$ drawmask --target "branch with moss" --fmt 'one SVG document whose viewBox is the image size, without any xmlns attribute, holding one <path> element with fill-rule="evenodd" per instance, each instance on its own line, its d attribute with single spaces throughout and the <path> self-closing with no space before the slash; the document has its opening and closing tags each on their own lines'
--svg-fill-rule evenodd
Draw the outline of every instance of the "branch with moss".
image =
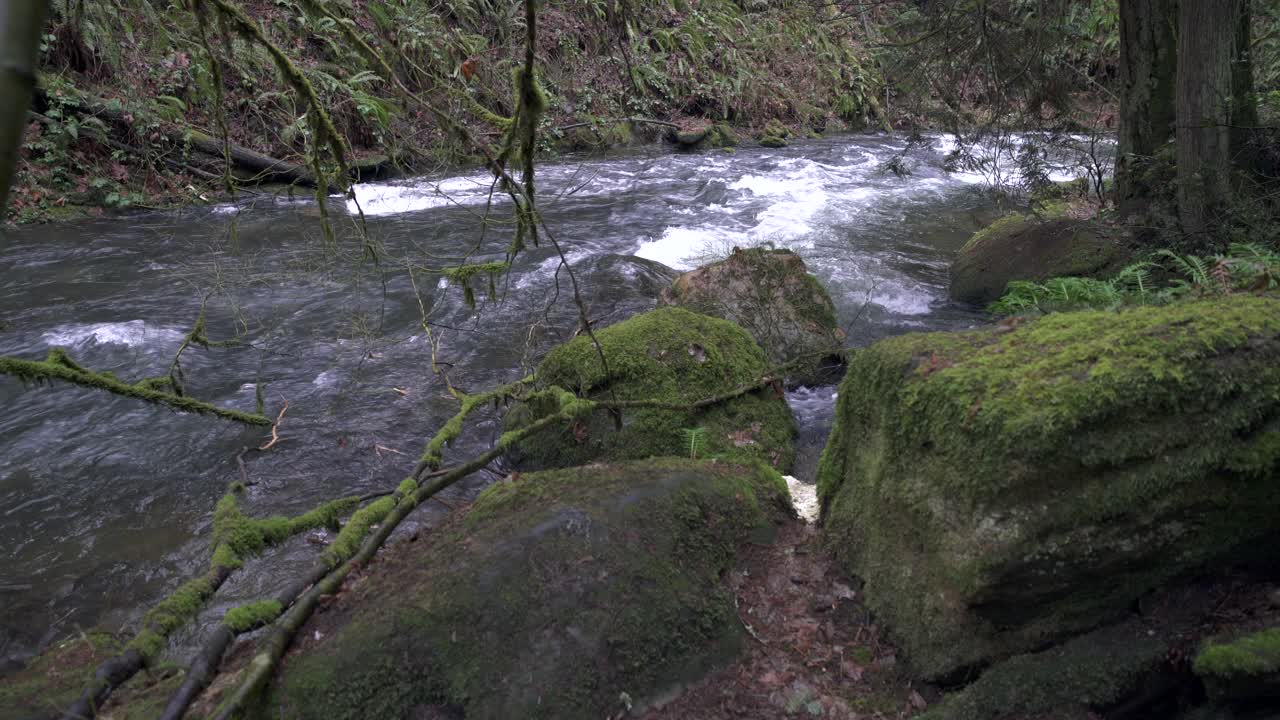
<svg viewBox="0 0 1280 720">
<path fill-rule="evenodd" d="M 337 527 L 339 518 L 357 506 L 361 500 L 354 496 L 326 502 L 303 514 L 295 517 L 275 516 L 263 519 L 248 518 L 240 511 L 236 496 L 243 487 L 237 483 L 219 501 L 214 512 L 213 549 L 209 566 L 205 573 L 184 583 L 148 611 L 143 619 L 142 628 L 127 645 L 124 652 L 108 660 L 98 667 L 92 679 L 72 706 L 65 713 L 65 717 L 92 718 L 115 689 L 126 682 L 141 669 L 152 664 L 164 649 L 171 634 L 193 620 L 208 601 L 235 571 L 242 567 L 245 559 L 256 555 L 290 537 L 310 529 L 325 527 Z"/>
<path fill-rule="evenodd" d="M 496 262 L 466 264 L 451 268 L 446 268 L 440 271 L 441 275 L 448 279 L 451 285 L 461 287 L 464 292 L 464 300 L 470 309 L 474 310 L 476 305 L 475 292 L 471 284 L 472 279 L 481 275 L 487 276 L 488 282 L 488 295 L 491 300 L 497 297 L 496 279 L 510 268 L 510 261 Z"/>
<path fill-rule="evenodd" d="M 215 720 L 230 720 L 249 704 L 264 688 L 295 636 L 318 606 L 321 597 L 337 592 L 345 579 L 354 569 L 367 563 L 383 545 L 398 525 L 420 504 L 469 475 L 486 467 L 516 443 L 572 417 L 571 413 L 589 412 L 593 406 L 587 401 L 578 401 L 571 408 L 541 419 L 520 430 L 504 433 L 492 449 L 453 468 L 429 484 L 421 485 L 413 478 L 406 479 L 395 496 L 385 505 L 390 508 L 377 530 L 360 544 L 358 550 L 315 584 L 285 612 L 274 625 L 274 631 L 250 661 L 240 685 L 215 714 Z"/>
<path fill-rule="evenodd" d="M 89 370 L 77 364 L 60 348 L 52 348 L 44 361 L 34 361 L 0 355 L 0 373 L 16 377 L 24 383 L 38 385 L 61 381 L 166 406 L 178 411 L 208 415 L 256 426 L 271 426 L 271 420 L 263 415 L 224 408 L 183 395 L 170 378 L 150 378 L 131 384 L 120 380 L 110 373 Z"/>
<path fill-rule="evenodd" d="M 461 434 L 464 421 L 475 409 L 513 397 L 523 388 L 532 384 L 535 378 L 531 375 L 514 382 L 482 393 L 467 395 L 454 390 L 454 395 L 459 399 L 461 406 L 458 412 L 445 423 L 429 441 L 413 473 L 413 477 L 420 477 L 423 472 L 440 467 L 443 449 Z"/>
</svg>

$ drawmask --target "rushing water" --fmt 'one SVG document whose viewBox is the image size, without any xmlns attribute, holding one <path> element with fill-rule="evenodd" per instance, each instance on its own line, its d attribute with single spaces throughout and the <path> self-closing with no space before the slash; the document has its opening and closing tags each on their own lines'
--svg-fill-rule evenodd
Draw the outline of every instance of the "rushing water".
<svg viewBox="0 0 1280 720">
<path fill-rule="evenodd" d="M 480 240 L 490 184 L 482 174 L 359 187 L 358 199 L 379 258 L 361 257 L 354 239 L 326 249 L 312 202 L 264 200 L 244 205 L 128 216 L 12 231 L 0 256 L 0 354 L 40 358 L 48 346 L 63 346 L 82 364 L 132 379 L 164 374 L 207 295 L 210 337 L 242 336 L 248 348 L 186 351 L 182 364 L 190 393 L 221 405 L 253 409 L 255 380 L 262 379 L 269 413 L 289 401 L 277 447 L 244 455 L 252 485 L 242 504 L 251 514 L 298 513 L 324 499 L 391 488 L 408 473 L 425 439 L 455 408 L 440 377 L 431 372 L 432 352 L 455 386 L 475 390 L 518 377 L 549 346 L 570 336 L 576 320 L 565 282 L 556 297 L 556 255 L 545 244 L 523 254 L 493 301 L 480 289 L 478 316 L 437 276 L 404 269 L 454 265 Z M 953 305 L 946 298 L 946 268 L 956 249 L 993 211 L 974 176 L 943 171 L 944 140 L 909 152 L 913 173 L 902 178 L 877 169 L 905 144 L 894 136 L 860 136 L 799 143 L 784 149 L 743 148 L 734 153 L 673 154 L 659 149 L 539 167 L 544 216 L 574 264 L 593 318 L 606 323 L 649 308 L 674 272 L 732 248 L 768 242 L 797 250 L 831 291 L 853 346 L 908 330 L 951 329 L 981 321 L 974 310 Z M 20 660 L 52 637 L 97 624 L 116 628 L 137 620 L 139 610 L 205 565 L 213 503 L 240 474 L 236 459 L 243 447 L 263 443 L 263 432 L 64 385 L 34 388 L 0 377 L 0 666 Z M 223 589 L 206 618 L 285 583 L 288 567 L 305 568 L 317 538 L 302 537 L 249 566 Z M 809 478 L 829 425 L 834 387 L 797 389 L 789 394 L 802 430 L 797 476 Z M 499 432 L 496 417 L 486 417 L 466 431 L 453 453 L 470 454 L 491 444 Z M 505 206 L 497 200 L 483 238 L 487 246 L 509 236 Z M 471 498 L 490 478 L 482 473 L 443 496 L 450 505 Z M 434 502 L 413 516 L 419 527 L 447 510 Z M 433 324 L 430 338 L 421 326 L 424 310 Z"/>
</svg>

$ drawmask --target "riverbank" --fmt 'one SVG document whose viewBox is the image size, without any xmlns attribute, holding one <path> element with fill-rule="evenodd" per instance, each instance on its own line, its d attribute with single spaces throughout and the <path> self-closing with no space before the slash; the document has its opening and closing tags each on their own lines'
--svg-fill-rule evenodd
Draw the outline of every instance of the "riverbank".
<svg viewBox="0 0 1280 720">
<path fill-rule="evenodd" d="M 284 169 L 305 187 L 313 136 L 300 104 L 263 43 L 280 48 L 328 112 L 349 153 L 347 164 L 382 161 L 398 174 L 420 174 L 477 163 L 479 151 L 425 110 L 433 106 L 485 146 L 496 147 L 512 104 L 512 70 L 520 60 L 524 41 L 521 16 L 461 4 L 356 2 L 341 18 L 318 15 L 306 3 L 254 1 L 242 5 L 263 36 L 250 43 L 221 21 L 172 6 L 163 10 L 144 0 L 132 0 L 109 7 L 80 2 L 69 11 L 56 3 L 10 217 L 20 223 L 66 217 L 76 208 L 152 207 L 206 202 L 225 194 L 228 176 L 245 188 Z M 824 22 L 825 13 L 814 6 L 745 8 L 732 0 L 701 3 L 696 11 L 675 0 L 632 13 L 624 5 L 604 11 L 584 0 L 549 3 L 539 11 L 540 79 L 547 101 L 538 150 L 546 152 L 647 142 L 722 121 L 747 139 L 759 135 L 768 123 L 782 123 L 798 134 L 888 126 L 877 96 L 883 85 L 847 24 Z M 350 48 L 348 31 L 397 56 L 397 85 Z M 230 168 L 220 156 L 223 135 L 233 146 Z"/>
</svg>

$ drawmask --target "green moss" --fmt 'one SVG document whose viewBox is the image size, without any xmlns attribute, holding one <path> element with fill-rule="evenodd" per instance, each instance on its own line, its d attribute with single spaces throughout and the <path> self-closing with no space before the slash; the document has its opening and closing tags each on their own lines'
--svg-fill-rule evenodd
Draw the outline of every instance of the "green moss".
<svg viewBox="0 0 1280 720">
<path fill-rule="evenodd" d="M 143 630 L 129 643 L 129 647 L 141 653 L 150 664 L 165 649 L 169 635 L 195 618 L 216 589 L 210 571 L 209 575 L 188 580 L 150 609 L 143 617 Z"/>
<path fill-rule="evenodd" d="M 763 351 L 745 331 L 733 323 L 674 308 L 662 308 L 595 332 L 613 375 L 607 382 L 597 351 L 585 335 L 550 351 L 536 372 L 542 390 L 508 413 L 507 426 L 513 430 L 564 407 L 579 419 L 520 444 L 521 463 L 534 468 L 582 464 L 598 459 L 615 460 L 685 454 L 684 428 L 707 427 L 704 455 L 729 461 L 764 462 L 785 470 L 792 462 L 794 423 L 785 400 L 768 388 L 698 411 L 658 408 L 628 408 L 623 411 L 625 429 L 616 432 L 612 415 L 590 402 L 644 400 L 687 405 L 758 381 L 768 367 Z M 560 389 L 567 388 L 590 400 L 582 400 Z"/>
<path fill-rule="evenodd" d="M 120 643 L 111 635 L 100 632 L 89 632 L 54 643 L 19 671 L 0 677 L 0 717 L 9 718 L 42 717 L 63 710 L 80 695 L 80 691 L 92 680 L 97 665 L 121 651 Z"/>
<path fill-rule="evenodd" d="M 439 467 L 442 460 L 444 448 L 461 434 L 466 418 L 476 409 L 512 396 L 526 386 L 533 383 L 533 377 L 529 376 L 515 382 L 483 393 L 468 395 L 454 392 L 460 399 L 460 410 L 444 424 L 428 442 L 420 461 L 433 468 Z"/>
<path fill-rule="evenodd" d="M 214 564 L 226 567 L 239 567 L 243 558 L 258 554 L 268 547 L 307 530 L 319 528 L 337 528 L 339 519 L 359 505 L 359 497 L 353 496 L 327 502 L 301 515 L 293 517 L 275 516 L 263 519 L 251 519 L 241 514 L 234 490 L 224 495 L 215 506 L 213 535 L 215 546 Z"/>
<path fill-rule="evenodd" d="M 1195 674 L 1223 679 L 1231 679 L 1243 676 L 1255 676 L 1280 672 L 1280 627 L 1273 627 L 1227 642 L 1210 642 L 1196 655 L 1193 666 Z"/>
<path fill-rule="evenodd" d="M 868 579 L 868 603 L 885 617 L 920 668 L 941 674 L 995 653 L 1023 650 L 1055 636 L 1095 625 L 1159 583 L 1259 538 L 1280 522 L 1280 489 L 1273 482 L 1277 458 L 1274 435 L 1280 428 L 1280 299 L 1239 296 L 1171 306 L 1051 315 L 1018 327 L 896 337 L 855 353 L 839 394 L 836 423 L 818 473 L 826 536 L 848 569 Z"/>
<path fill-rule="evenodd" d="M 696 678 L 739 647 L 740 629 L 729 594 L 721 590 L 721 575 L 732 566 L 742 544 L 766 534 L 786 504 L 785 485 L 773 471 L 667 458 L 530 474 L 486 488 L 467 514 L 435 532 L 431 550 L 376 569 L 350 600 L 359 610 L 349 624 L 286 665 L 276 700 L 283 718 L 401 717 L 415 704 L 444 703 L 461 707 L 469 718 L 597 718 L 619 711 L 618 694 L 624 691 L 639 701 L 674 684 Z"/>
<path fill-rule="evenodd" d="M 381 522 L 396 506 L 400 498 L 398 494 L 381 498 L 356 511 L 343 527 L 335 539 L 324 551 L 321 556 L 331 567 L 335 567 L 355 555 L 364 539 L 373 526 Z"/>
<path fill-rule="evenodd" d="M 920 720 L 993 720 L 1011 717 L 1035 717 L 1077 709 L 1082 717 L 1090 707 L 1110 707 L 1134 690 L 1151 672 L 1160 667 L 1171 648 L 1172 643 L 1138 623 L 1101 630 L 1040 653 L 1021 655 L 998 663 L 965 689 L 949 696 L 921 716 Z"/>
<path fill-rule="evenodd" d="M 950 294 L 955 299 L 979 305 L 985 305 L 999 298 L 1011 281 L 1040 281 L 1061 277 L 1101 277 L 1120 270 L 1128 258 L 1128 252 L 1112 237 L 1114 230 L 1100 221 L 1072 219 L 1067 203 L 1051 202 L 1041 205 L 1034 213 L 1009 213 L 973 235 L 960 250 L 950 269 Z"/>
<path fill-rule="evenodd" d="M 153 380 L 144 380 L 135 384 L 124 383 L 110 373 L 91 371 L 77 364 L 60 348 L 50 349 L 45 361 L 32 361 L 9 357 L 0 357 L 0 374 L 10 375 L 27 384 L 44 384 L 57 380 L 104 391 L 114 394 L 166 406 L 179 411 L 210 415 L 251 425 L 268 426 L 272 424 L 271 420 L 261 415 L 223 408 L 183 395 L 160 389 Z"/>
<path fill-rule="evenodd" d="M 509 269 L 511 263 L 503 261 L 473 264 L 467 264 L 441 270 L 441 274 L 448 279 L 451 285 L 463 288 L 464 292 L 464 298 L 469 307 L 475 308 L 475 296 L 471 280 L 478 276 L 485 276 L 487 280 L 488 295 L 490 299 L 497 298 L 496 280 Z"/>
<path fill-rule="evenodd" d="M 259 626 L 267 624 L 275 620 L 283 610 L 282 604 L 278 600 L 267 599 L 240 606 L 230 610 L 223 616 L 223 623 L 234 632 L 238 634 L 246 632 Z"/>
</svg>

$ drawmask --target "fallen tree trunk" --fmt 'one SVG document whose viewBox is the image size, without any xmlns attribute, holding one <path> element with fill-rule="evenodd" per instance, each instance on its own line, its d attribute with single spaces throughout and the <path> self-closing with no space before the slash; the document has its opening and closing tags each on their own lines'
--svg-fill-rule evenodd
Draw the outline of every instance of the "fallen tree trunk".
<svg viewBox="0 0 1280 720">
<path fill-rule="evenodd" d="M 227 143 L 226 148 L 220 139 L 193 128 L 179 128 L 161 131 L 168 142 L 177 147 L 188 147 L 203 154 L 219 159 L 229 156 L 233 168 L 252 173 L 251 177 L 241 181 L 256 184 L 268 182 L 279 182 L 314 188 L 317 184 L 315 177 L 304 165 L 272 157 L 234 143 Z M 123 107 L 115 108 L 102 99 L 80 95 L 75 98 L 75 107 L 80 113 L 101 117 L 122 128 L 132 128 L 135 122 L 129 111 Z"/>
<path fill-rule="evenodd" d="M 315 178 L 304 166 L 268 156 L 233 143 L 227 143 L 226 150 L 234 167 L 253 172 L 256 182 L 281 182 L 313 188 L 317 185 Z M 200 152 L 219 158 L 224 158 L 224 143 L 218 139 L 194 129 L 188 129 L 183 132 L 175 132 L 168 134 L 172 142 L 183 143 Z"/>
</svg>

